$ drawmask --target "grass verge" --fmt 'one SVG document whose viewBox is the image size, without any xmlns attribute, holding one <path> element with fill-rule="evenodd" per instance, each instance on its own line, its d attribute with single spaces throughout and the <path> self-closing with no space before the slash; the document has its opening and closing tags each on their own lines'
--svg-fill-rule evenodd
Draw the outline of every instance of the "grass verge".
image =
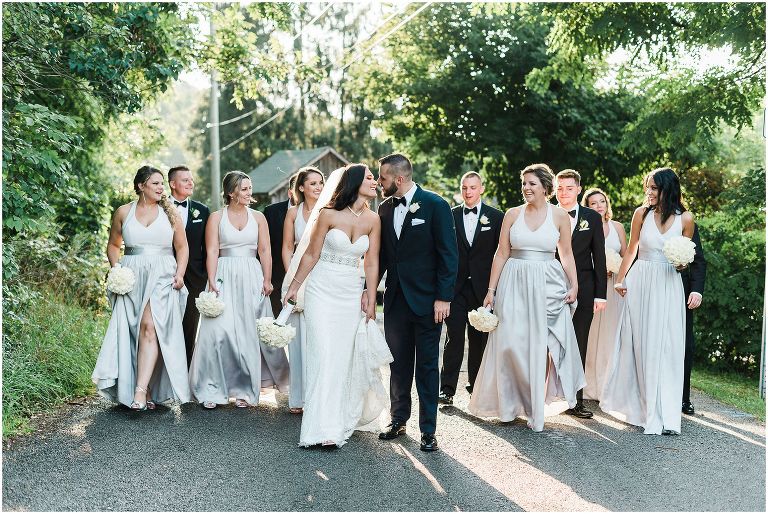
<svg viewBox="0 0 768 514">
<path fill-rule="evenodd" d="M 50 410 L 71 398 L 92 393 L 93 387 L 90 378 L 109 318 L 106 313 L 98 314 L 88 309 L 67 303 L 49 292 L 41 292 L 40 298 L 27 306 L 23 312 L 5 316 L 3 330 L 3 386 L 2 390 L 3 438 L 29 432 L 29 416 Z"/>
<path fill-rule="evenodd" d="M 733 406 L 740 410 L 751 414 L 765 422 L 766 402 L 759 395 L 758 378 L 749 378 L 733 372 L 717 372 L 705 369 L 692 369 L 691 386 L 722 402 Z"/>
</svg>

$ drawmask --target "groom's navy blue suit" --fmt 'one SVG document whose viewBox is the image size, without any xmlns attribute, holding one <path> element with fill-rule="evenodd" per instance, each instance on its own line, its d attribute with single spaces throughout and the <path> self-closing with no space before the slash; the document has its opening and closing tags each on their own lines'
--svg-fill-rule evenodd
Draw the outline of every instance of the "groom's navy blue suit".
<svg viewBox="0 0 768 514">
<path fill-rule="evenodd" d="M 394 360 L 391 364 L 390 392 L 392 422 L 405 424 L 411 413 L 411 387 L 415 376 L 420 408 L 419 422 L 421 433 L 435 433 L 439 387 L 439 346 L 442 324 L 434 322 L 434 302 L 438 300 L 450 302 L 453 298 L 458 266 L 457 244 L 452 213 L 447 202 L 436 194 L 418 187 L 409 205 L 419 204 L 418 210 L 407 210 L 399 239 L 394 228 L 394 198 L 387 198 L 378 209 L 382 224 L 382 244 L 380 254 L 380 274 L 387 272 L 386 289 L 384 297 L 384 316 L 385 336 Z"/>
</svg>

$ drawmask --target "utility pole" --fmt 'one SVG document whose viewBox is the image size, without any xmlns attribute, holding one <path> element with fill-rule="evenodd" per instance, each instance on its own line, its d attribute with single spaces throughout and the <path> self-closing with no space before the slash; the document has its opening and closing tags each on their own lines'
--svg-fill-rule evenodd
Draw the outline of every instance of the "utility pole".
<svg viewBox="0 0 768 514">
<path fill-rule="evenodd" d="M 211 86 L 209 106 L 209 118 L 211 126 L 210 130 L 211 164 L 211 203 L 213 208 L 217 209 L 221 206 L 222 200 L 220 188 L 221 177 L 220 168 L 219 122 L 218 93 L 218 87 L 215 68 L 211 70 Z M 215 44 L 215 32 L 214 19 L 215 3 L 210 18 L 210 36 L 212 44 Z"/>
</svg>

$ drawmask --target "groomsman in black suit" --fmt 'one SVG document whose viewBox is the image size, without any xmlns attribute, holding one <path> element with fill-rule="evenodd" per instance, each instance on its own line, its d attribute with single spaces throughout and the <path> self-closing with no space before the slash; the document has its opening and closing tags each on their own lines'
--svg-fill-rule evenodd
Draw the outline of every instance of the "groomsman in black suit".
<svg viewBox="0 0 768 514">
<path fill-rule="evenodd" d="M 692 241 L 696 243 L 694 261 L 681 272 L 687 306 L 686 313 L 686 337 L 684 367 L 684 380 L 682 404 L 682 413 L 692 416 L 695 412 L 694 407 L 690 400 L 690 377 L 692 368 L 695 343 L 693 328 L 693 311 L 701 305 L 703 295 L 706 271 L 706 263 L 697 225 L 694 225 L 694 230 Z"/>
<path fill-rule="evenodd" d="M 184 281 L 189 293 L 182 324 L 186 348 L 188 367 L 191 361 L 195 343 L 200 315 L 194 300 L 205 290 L 207 283 L 205 235 L 205 228 L 209 215 L 209 208 L 205 205 L 191 199 L 194 188 L 194 182 L 191 171 L 185 166 L 177 166 L 170 169 L 168 173 L 168 178 L 171 191 L 171 200 L 178 210 L 181 220 L 185 227 L 186 236 L 189 248 L 189 261 L 185 272 Z"/>
<path fill-rule="evenodd" d="M 281 296 L 282 294 L 282 285 L 286 272 L 281 257 L 282 253 L 283 233 L 284 222 L 288 208 L 293 205 L 293 188 L 298 174 L 296 173 L 290 177 L 288 185 L 288 200 L 283 201 L 271 204 L 264 209 L 263 213 L 267 221 L 269 232 L 272 257 L 272 281 L 274 288 L 270 296 L 270 301 L 274 315 L 276 316 L 282 308 Z"/>
<path fill-rule="evenodd" d="M 422 451 L 437 451 L 438 445 L 435 437 L 439 386 L 439 345 L 443 321 L 450 315 L 450 303 L 453 299 L 458 265 L 456 234 L 449 204 L 437 194 L 423 189 L 412 181 L 412 163 L 403 154 L 392 154 L 380 159 L 379 182 L 386 198 L 379 207 L 381 225 L 380 276 L 387 272 L 386 289 L 384 299 L 384 317 L 385 337 L 394 359 L 390 366 L 391 425 L 378 438 L 386 440 L 405 434 L 406 423 L 411 414 L 411 392 L 414 375 L 419 399 L 419 421 Z M 363 310 L 368 297 L 364 293 Z"/>
<path fill-rule="evenodd" d="M 456 233 L 458 256 L 458 273 L 450 315 L 446 319 L 447 335 L 444 347 L 439 403 L 451 405 L 456 392 L 459 374 L 464 355 L 465 339 L 465 330 L 468 338 L 468 382 L 465 389 L 471 394 L 475 379 L 479 370 L 488 335 L 477 330 L 468 323 L 468 312 L 481 306 L 488 287 L 492 262 L 499 240 L 504 213 L 481 202 L 484 189 L 481 176 L 476 171 L 469 171 L 463 175 L 460 182 L 463 204 L 452 209 Z"/>
<path fill-rule="evenodd" d="M 573 322 L 583 367 L 585 364 L 589 332 L 594 313 L 606 309 L 607 277 L 604 234 L 601 215 L 595 211 L 578 204 L 578 196 L 581 192 L 580 175 L 576 170 L 566 169 L 556 175 L 556 194 L 559 206 L 565 209 L 571 215 L 572 237 L 572 248 L 577 271 L 578 288 L 577 307 L 573 316 Z M 578 390 L 577 395 L 577 405 L 565 413 L 581 418 L 591 418 L 594 414 L 583 406 L 583 390 Z"/>
</svg>

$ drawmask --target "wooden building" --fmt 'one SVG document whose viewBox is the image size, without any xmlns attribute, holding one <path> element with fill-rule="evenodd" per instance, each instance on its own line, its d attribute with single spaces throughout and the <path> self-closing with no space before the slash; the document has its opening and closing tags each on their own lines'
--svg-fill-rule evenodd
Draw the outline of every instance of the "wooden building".
<svg viewBox="0 0 768 514">
<path fill-rule="evenodd" d="M 289 178 L 302 167 L 309 166 L 315 166 L 327 176 L 334 170 L 349 164 L 348 160 L 331 147 L 325 146 L 320 148 L 301 150 L 282 150 L 276 152 L 254 169 L 248 173 L 252 180 L 254 200 L 261 206 L 285 200 L 287 199 L 287 191 Z"/>
</svg>

